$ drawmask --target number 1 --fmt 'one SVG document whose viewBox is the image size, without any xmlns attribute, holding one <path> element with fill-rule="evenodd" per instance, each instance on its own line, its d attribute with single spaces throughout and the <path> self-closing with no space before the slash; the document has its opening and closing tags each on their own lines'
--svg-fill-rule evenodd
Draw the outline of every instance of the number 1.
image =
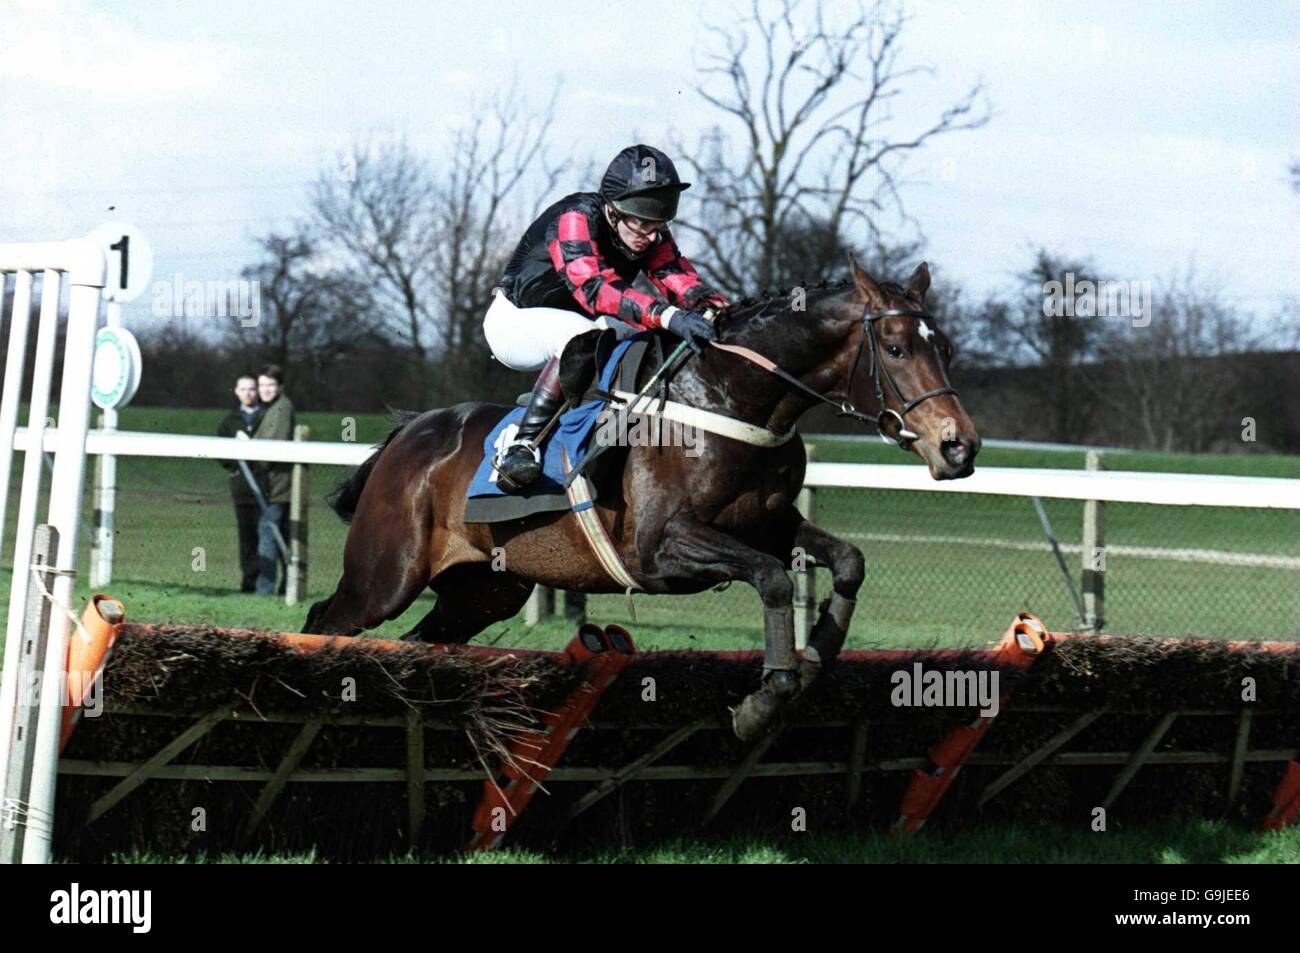
<svg viewBox="0 0 1300 953">
<path fill-rule="evenodd" d="M 119 282 L 119 288 L 125 290 L 128 285 L 129 249 L 129 236 L 123 235 L 119 241 L 109 246 L 110 251 L 119 251 L 121 256 L 121 262 Z"/>
</svg>

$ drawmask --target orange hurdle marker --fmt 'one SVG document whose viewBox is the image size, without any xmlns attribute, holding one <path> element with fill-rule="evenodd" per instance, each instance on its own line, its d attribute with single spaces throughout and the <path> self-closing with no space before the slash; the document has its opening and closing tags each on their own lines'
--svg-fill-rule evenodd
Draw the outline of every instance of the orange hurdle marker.
<svg viewBox="0 0 1300 953">
<path fill-rule="evenodd" d="M 497 779 L 484 781 L 484 793 L 471 823 L 472 835 L 466 851 L 490 849 L 496 846 L 527 805 L 538 788 L 546 779 L 594 708 L 607 687 L 627 665 L 635 651 L 630 634 L 620 626 L 610 625 L 602 629 L 594 624 L 584 623 L 562 653 L 570 664 L 587 666 L 587 678 L 558 709 L 543 716 L 544 729 L 525 733 L 515 738 L 508 747 L 514 763 L 503 766 Z"/>
<path fill-rule="evenodd" d="M 929 751 L 929 767 L 914 769 L 909 785 L 900 802 L 899 815 L 891 828 L 891 833 L 912 833 L 920 829 L 932 813 L 977 745 L 996 720 L 995 716 L 979 716 L 973 722 L 955 727 Z M 996 649 L 995 664 L 999 667 L 1028 668 L 1044 654 L 1052 638 L 1042 622 L 1031 614 L 1022 612 L 1017 615 Z M 999 709 L 1010 699 L 1010 690 L 999 692 Z"/>
<path fill-rule="evenodd" d="M 83 612 L 79 625 L 70 635 L 66 668 L 66 696 L 63 704 L 59 749 L 61 753 L 74 730 L 94 684 L 101 674 L 125 620 L 125 611 L 121 602 L 112 597 L 103 594 L 93 596 Z"/>
</svg>

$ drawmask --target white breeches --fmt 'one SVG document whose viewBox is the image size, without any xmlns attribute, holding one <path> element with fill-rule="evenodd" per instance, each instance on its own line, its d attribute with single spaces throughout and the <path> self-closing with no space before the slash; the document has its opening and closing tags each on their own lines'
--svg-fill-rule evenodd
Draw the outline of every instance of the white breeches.
<svg viewBox="0 0 1300 953">
<path fill-rule="evenodd" d="M 543 307 L 523 309 L 515 307 L 503 293 L 494 293 L 493 300 L 484 319 L 484 334 L 494 357 L 512 369 L 522 371 L 540 370 L 549 359 L 560 354 L 568 340 L 595 328 L 613 328 L 619 341 L 637 333 L 640 329 L 615 317 L 602 316 L 592 320 L 578 313 L 556 308 Z"/>
</svg>

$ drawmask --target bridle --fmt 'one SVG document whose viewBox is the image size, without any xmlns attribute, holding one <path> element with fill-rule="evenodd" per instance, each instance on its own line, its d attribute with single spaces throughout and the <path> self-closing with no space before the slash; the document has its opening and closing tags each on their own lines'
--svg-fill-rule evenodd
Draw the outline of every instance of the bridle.
<svg viewBox="0 0 1300 953">
<path fill-rule="evenodd" d="M 882 438 L 907 450 L 920 436 L 906 428 L 905 418 L 908 413 L 924 402 L 937 396 L 950 395 L 957 396 L 957 391 L 950 385 L 942 358 L 939 363 L 944 386 L 927 391 L 909 400 L 905 398 L 886 366 L 879 358 L 874 325 L 874 321 L 887 317 L 894 316 L 933 320 L 932 316 L 924 311 L 905 309 L 889 309 L 873 313 L 864 307 L 862 320 L 863 330 L 855 356 L 846 381 L 844 393 L 848 396 L 865 343 L 869 341 L 870 369 L 877 404 L 880 410 L 874 421 Z M 840 406 L 840 415 L 872 423 L 871 418 L 856 409 L 847 399 Z M 886 383 L 900 406 L 898 411 L 886 407 L 884 388 Z M 885 420 L 891 416 L 898 422 L 898 437 L 891 437 L 885 430 Z"/>
<path fill-rule="evenodd" d="M 862 334 L 843 388 L 844 400 L 836 400 L 827 394 L 838 393 L 840 389 L 823 394 L 813 389 L 766 358 L 747 348 L 711 342 L 715 348 L 738 354 L 777 376 L 791 386 L 819 401 L 837 408 L 839 416 L 874 424 L 883 440 L 907 451 L 920 436 L 907 428 L 905 420 L 907 414 L 929 399 L 945 395 L 958 395 L 951 385 L 941 359 L 939 368 L 945 384 L 907 400 L 879 356 L 874 323 L 881 318 L 894 316 L 933 320 L 928 312 L 906 309 L 889 309 L 873 312 L 865 306 L 861 320 Z M 865 345 L 869 351 L 870 371 L 879 413 L 874 417 L 857 409 L 848 398 Z M 900 407 L 897 411 L 885 406 L 885 387 L 891 391 Z M 897 436 L 891 436 L 886 430 L 886 421 L 891 418 L 897 422 Z"/>
</svg>

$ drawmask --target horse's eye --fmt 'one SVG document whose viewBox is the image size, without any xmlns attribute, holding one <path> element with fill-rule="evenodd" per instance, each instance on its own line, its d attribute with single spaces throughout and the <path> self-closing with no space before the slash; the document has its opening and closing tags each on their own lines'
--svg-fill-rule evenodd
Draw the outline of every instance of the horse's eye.
<svg viewBox="0 0 1300 953">
<path fill-rule="evenodd" d="M 893 358 L 898 359 L 903 357 L 903 351 L 898 345 L 888 345 L 886 351 Z"/>
</svg>

